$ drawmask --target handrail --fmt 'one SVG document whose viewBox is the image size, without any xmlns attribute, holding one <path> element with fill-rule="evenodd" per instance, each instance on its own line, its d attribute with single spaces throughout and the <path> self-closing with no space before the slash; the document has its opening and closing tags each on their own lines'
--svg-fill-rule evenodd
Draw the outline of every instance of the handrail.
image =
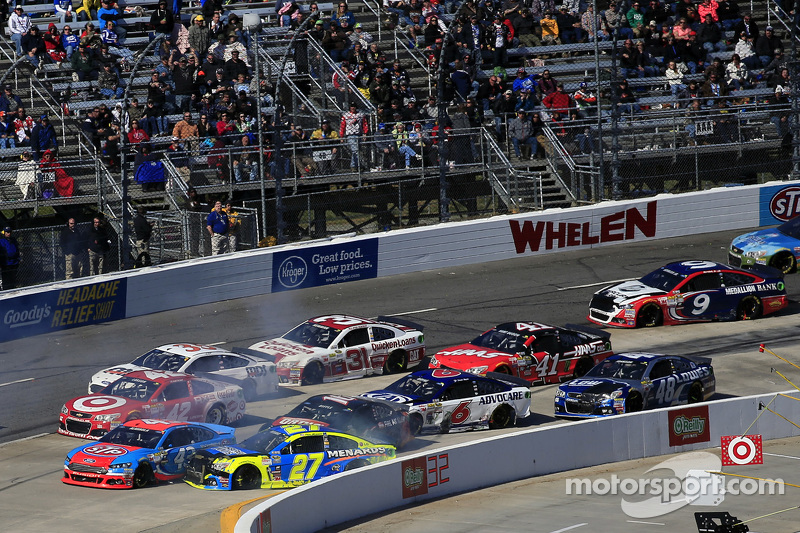
<svg viewBox="0 0 800 533">
<path fill-rule="evenodd" d="M 293 95 L 297 98 L 310 110 L 317 116 L 318 120 L 321 120 L 323 113 L 296 85 L 289 76 L 284 76 L 277 80 L 277 85 L 283 83 L 289 88 Z M 257 49 L 260 57 L 266 60 L 267 65 L 270 69 L 265 69 L 261 72 L 279 72 L 279 66 L 272 57 L 268 54 L 261 45 L 261 41 L 265 39 L 260 39 Z"/>
<path fill-rule="evenodd" d="M 414 61 L 425 71 L 428 85 L 428 94 L 431 94 L 432 90 L 432 78 L 430 68 L 426 61 L 421 60 L 418 56 L 419 54 L 416 48 L 412 50 L 406 43 L 404 39 L 398 36 L 398 33 L 405 35 L 403 31 L 396 28 L 394 30 L 395 55 L 396 59 L 398 57 L 397 50 L 398 43 Z"/>
<path fill-rule="evenodd" d="M 494 136 L 483 127 L 480 131 L 483 140 L 497 159 L 501 162 L 501 166 L 514 178 L 514 183 L 517 183 L 517 172 L 506 155 L 500 148 Z M 487 164 L 484 160 L 485 167 L 489 172 L 494 186 L 503 200 L 509 207 L 513 206 L 514 209 L 519 209 L 519 205 L 515 198 L 511 193 L 508 186 L 501 182 L 494 169 L 494 165 Z"/>
</svg>

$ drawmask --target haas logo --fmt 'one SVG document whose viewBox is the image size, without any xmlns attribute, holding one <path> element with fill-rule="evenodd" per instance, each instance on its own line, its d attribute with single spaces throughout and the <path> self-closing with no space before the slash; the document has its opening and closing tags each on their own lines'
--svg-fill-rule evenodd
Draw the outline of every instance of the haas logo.
<svg viewBox="0 0 800 533">
<path fill-rule="evenodd" d="M 780 190 L 774 195 L 770 201 L 770 213 L 777 219 L 783 222 L 790 220 L 800 213 L 800 187 L 796 186 L 791 186 Z"/>
</svg>

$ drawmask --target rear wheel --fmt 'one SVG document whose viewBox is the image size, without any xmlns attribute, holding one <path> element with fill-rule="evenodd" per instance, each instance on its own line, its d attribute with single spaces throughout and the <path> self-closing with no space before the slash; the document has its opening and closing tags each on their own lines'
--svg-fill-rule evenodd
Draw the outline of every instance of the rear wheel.
<svg viewBox="0 0 800 533">
<path fill-rule="evenodd" d="M 703 387 L 700 382 L 696 382 L 691 385 L 688 395 L 688 404 L 698 403 L 703 401 Z"/>
<path fill-rule="evenodd" d="M 224 425 L 227 420 L 226 412 L 224 407 L 220 405 L 215 405 L 207 412 L 205 422 L 207 423 Z"/>
<path fill-rule="evenodd" d="M 242 387 L 245 400 L 248 402 L 254 401 L 257 397 L 256 389 L 257 390 L 255 382 L 251 379 L 247 379 L 242 383 Z"/>
<path fill-rule="evenodd" d="M 391 374 L 405 371 L 407 366 L 406 357 L 406 353 L 402 351 L 396 351 L 389 354 L 389 355 L 384 366 L 384 374 Z"/>
<path fill-rule="evenodd" d="M 261 484 L 261 473 L 254 466 L 247 465 L 239 468 L 234 472 L 232 488 L 235 490 L 240 489 L 253 489 L 260 488 Z"/>
<path fill-rule="evenodd" d="M 578 361 L 575 367 L 573 374 L 575 378 L 581 377 L 587 373 L 594 365 L 592 358 L 586 356 L 582 356 Z"/>
<path fill-rule="evenodd" d="M 788 274 L 796 271 L 797 267 L 796 257 L 790 253 L 784 252 L 775 255 L 770 262 L 770 266 L 779 270 L 784 274 Z"/>
<path fill-rule="evenodd" d="M 497 373 L 511 375 L 511 371 L 509 367 L 504 365 L 502 365 L 497 367 L 497 368 L 493 371 Z"/>
<path fill-rule="evenodd" d="M 153 473 L 152 469 L 150 465 L 145 463 L 138 466 L 135 471 L 133 477 L 133 488 L 141 488 L 147 485 L 151 481 L 153 477 Z"/>
<path fill-rule="evenodd" d="M 740 320 L 753 320 L 761 317 L 763 312 L 762 302 L 757 296 L 751 295 L 742 299 L 738 307 L 737 314 L 737 318 Z"/>
<path fill-rule="evenodd" d="M 509 427 L 515 423 L 515 416 L 514 409 L 507 405 L 501 405 L 494 411 L 490 419 L 489 424 L 489 429 L 500 429 Z"/>
<path fill-rule="evenodd" d="M 645 327 L 655 327 L 663 324 L 663 314 L 661 309 L 655 304 L 647 304 L 638 313 L 636 321 L 636 327 L 640 328 Z"/>
<path fill-rule="evenodd" d="M 625 402 L 625 412 L 628 413 L 641 411 L 643 408 L 643 399 L 640 393 L 636 392 L 632 392 L 628 397 Z"/>
<path fill-rule="evenodd" d="M 306 366 L 303 371 L 302 385 L 311 385 L 323 383 L 324 373 L 324 369 L 321 363 L 317 361 L 315 361 Z"/>
</svg>

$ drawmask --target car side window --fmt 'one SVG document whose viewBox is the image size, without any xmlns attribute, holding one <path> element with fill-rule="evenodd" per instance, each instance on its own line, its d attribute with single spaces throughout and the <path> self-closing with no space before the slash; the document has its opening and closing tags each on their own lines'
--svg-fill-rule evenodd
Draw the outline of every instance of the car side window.
<svg viewBox="0 0 800 533">
<path fill-rule="evenodd" d="M 475 397 L 475 388 L 471 381 L 460 381 L 449 386 L 442 395 L 442 400 L 454 400 Z"/>
<path fill-rule="evenodd" d="M 381 327 L 377 327 L 373 326 L 372 329 L 373 338 L 375 342 L 379 341 L 384 340 L 395 338 L 395 332 L 387 328 Z"/>
<path fill-rule="evenodd" d="M 356 346 L 369 343 L 369 336 L 368 331 L 366 327 L 349 331 L 345 336 L 342 342 L 344 347 L 349 347 Z"/>
<path fill-rule="evenodd" d="M 689 372 L 692 368 L 690 363 L 686 361 L 679 359 L 672 359 L 672 363 L 676 373 Z"/>
<path fill-rule="evenodd" d="M 538 336 L 532 347 L 534 353 L 546 352 L 550 354 L 554 354 L 559 352 L 558 342 L 556 336 L 552 334 L 543 334 Z"/>
<path fill-rule="evenodd" d="M 725 287 L 739 286 L 753 283 L 754 279 L 747 275 L 742 273 L 728 272 L 723 272 L 723 283 Z"/>
<path fill-rule="evenodd" d="M 249 364 L 248 360 L 242 357 L 235 356 L 229 355 L 223 356 L 226 363 L 226 368 L 241 368 L 246 366 Z"/>
<path fill-rule="evenodd" d="M 562 331 L 559 335 L 559 340 L 562 350 L 569 351 L 573 350 L 575 346 L 580 345 L 585 343 L 586 341 L 578 335 L 571 332 Z"/>
<path fill-rule="evenodd" d="M 215 437 L 215 433 L 206 428 L 200 427 L 192 427 L 188 428 L 192 433 L 192 443 L 196 443 L 210 440 Z"/>
<path fill-rule="evenodd" d="M 500 383 L 495 382 L 491 381 L 478 380 L 476 383 L 477 387 L 478 395 L 482 395 L 499 393 L 505 391 L 505 386 Z"/>
<path fill-rule="evenodd" d="M 192 381 L 192 390 L 195 395 L 205 394 L 214 392 L 215 388 L 212 384 L 201 380 L 196 379 Z"/>
<path fill-rule="evenodd" d="M 324 440 L 322 435 L 312 435 L 310 436 L 304 436 L 299 438 L 292 442 L 291 447 L 291 453 L 295 454 L 304 453 L 324 452 Z"/>
<path fill-rule="evenodd" d="M 328 450 L 342 450 L 355 449 L 359 447 L 357 441 L 343 436 L 335 435 L 328 435 Z"/>
<path fill-rule="evenodd" d="M 172 431 L 165 442 L 165 448 L 175 448 L 189 445 L 194 443 L 193 434 L 189 428 L 177 428 Z"/>
<path fill-rule="evenodd" d="M 163 394 L 166 401 L 175 400 L 189 397 L 190 395 L 188 387 L 188 383 L 185 381 L 177 381 L 169 384 L 164 390 Z"/>
<path fill-rule="evenodd" d="M 681 292 L 691 292 L 718 289 L 721 287 L 721 279 L 719 273 L 708 273 L 699 275 L 691 279 L 682 287 Z"/>
<path fill-rule="evenodd" d="M 192 362 L 187 369 L 187 373 L 195 373 L 214 372 L 220 370 L 220 363 L 218 357 L 219 356 L 212 355 L 201 357 Z"/>
<path fill-rule="evenodd" d="M 650 373 L 650 379 L 653 380 L 669 376 L 672 372 L 671 362 L 668 360 L 660 360 L 655 363 Z"/>
</svg>

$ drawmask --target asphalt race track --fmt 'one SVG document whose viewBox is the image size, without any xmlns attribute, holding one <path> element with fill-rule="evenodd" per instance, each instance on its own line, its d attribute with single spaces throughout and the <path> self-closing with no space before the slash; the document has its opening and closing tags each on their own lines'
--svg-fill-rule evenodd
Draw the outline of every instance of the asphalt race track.
<svg viewBox="0 0 800 533">
<path fill-rule="evenodd" d="M 346 313 L 370 317 L 399 314 L 424 326 L 429 352 L 470 339 L 498 322 L 523 319 L 556 324 L 588 324 L 585 317 L 591 294 L 608 282 L 638 277 L 668 262 L 692 259 L 725 261 L 728 243 L 740 231 L 564 253 L 425 272 L 223 302 L 9 342 L 0 345 L 0 401 L 4 408 L 0 426 L 0 511 L 6 531 L 94 531 L 111 527 L 120 532 L 147 531 L 218 531 L 221 510 L 236 503 L 268 495 L 269 491 L 225 493 L 199 491 L 181 483 L 153 486 L 137 491 L 115 491 L 68 486 L 60 483 L 64 454 L 84 441 L 54 434 L 59 410 L 66 399 L 85 393 L 89 377 L 100 368 L 127 361 L 155 346 L 175 341 L 246 347 L 258 340 L 276 336 L 313 315 Z M 792 274 L 787 281 L 791 304 L 780 315 L 756 321 L 657 328 L 645 331 L 613 330 L 612 341 L 615 351 L 640 350 L 713 356 L 717 379 L 717 398 L 790 389 L 789 385 L 769 369 L 784 364 L 758 350 L 758 344 L 766 341 L 775 352 L 792 359 L 800 336 L 797 323 L 800 276 Z M 380 388 L 398 376 L 384 376 L 281 391 L 280 396 L 251 403 L 237 433 L 240 439 L 252 435 L 262 423 L 287 411 L 307 395 L 323 392 L 353 394 Z M 533 390 L 533 415 L 520 424 L 529 427 L 552 423 L 553 385 Z M 402 451 L 408 453 L 487 436 L 482 432 L 419 438 Z M 558 523 L 543 531 L 555 531 L 587 520 Z M 563 481 L 554 490 L 563 495 Z M 646 469 L 632 464 L 620 468 Z M 453 531 L 469 531 L 464 525 Z M 472 531 L 486 529 L 476 524 Z M 588 527 L 578 531 L 598 531 Z"/>
</svg>

